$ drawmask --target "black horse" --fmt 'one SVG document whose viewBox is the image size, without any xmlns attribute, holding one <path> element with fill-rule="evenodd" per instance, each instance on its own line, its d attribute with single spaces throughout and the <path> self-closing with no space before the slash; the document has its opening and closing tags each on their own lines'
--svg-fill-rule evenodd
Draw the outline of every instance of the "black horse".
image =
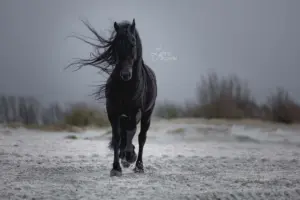
<svg viewBox="0 0 300 200">
<path fill-rule="evenodd" d="M 146 141 L 147 133 L 150 126 L 151 118 L 155 105 L 157 94 L 157 85 L 155 73 L 144 63 L 142 52 L 142 43 L 138 32 L 136 28 L 135 19 L 131 22 L 125 21 L 120 23 L 114 22 L 114 29 L 110 39 L 105 39 L 96 32 L 91 26 L 84 22 L 88 29 L 93 32 L 96 37 L 99 44 L 95 44 L 79 37 L 78 38 L 92 45 L 95 49 L 95 53 L 91 53 L 91 58 L 87 59 L 80 59 L 70 65 L 76 65 L 79 69 L 84 66 L 90 65 L 98 68 L 109 75 L 108 79 L 105 84 L 101 85 L 99 90 L 96 94 L 98 95 L 99 99 L 104 98 L 106 101 L 106 107 L 107 113 L 112 129 L 112 138 L 110 145 L 114 152 L 114 156 L 113 167 L 110 173 L 111 176 L 122 176 L 122 169 L 120 165 L 119 159 L 122 159 L 122 163 L 123 167 L 129 167 L 132 163 L 136 162 L 134 171 L 144 173 L 143 160 L 143 149 Z M 135 146 L 131 143 L 136 131 L 137 125 L 140 121 L 141 125 L 140 132 L 138 136 L 139 149 L 137 157 L 135 151 Z M 103 52 L 99 51 L 103 48 Z"/>
</svg>

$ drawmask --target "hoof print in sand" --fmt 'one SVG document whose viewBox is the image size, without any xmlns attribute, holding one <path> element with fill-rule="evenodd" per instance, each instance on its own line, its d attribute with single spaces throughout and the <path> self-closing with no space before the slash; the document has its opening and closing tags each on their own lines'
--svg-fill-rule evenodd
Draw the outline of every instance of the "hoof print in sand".
<svg viewBox="0 0 300 200">
<path fill-rule="evenodd" d="M 122 172 L 114 169 L 113 168 L 110 172 L 110 177 L 121 177 L 122 176 Z"/>
<path fill-rule="evenodd" d="M 129 168 L 131 164 L 124 159 L 123 160 L 122 158 L 121 163 L 124 168 Z"/>
<path fill-rule="evenodd" d="M 134 170 L 135 173 L 144 173 L 144 169 L 142 168 L 135 167 Z"/>
</svg>

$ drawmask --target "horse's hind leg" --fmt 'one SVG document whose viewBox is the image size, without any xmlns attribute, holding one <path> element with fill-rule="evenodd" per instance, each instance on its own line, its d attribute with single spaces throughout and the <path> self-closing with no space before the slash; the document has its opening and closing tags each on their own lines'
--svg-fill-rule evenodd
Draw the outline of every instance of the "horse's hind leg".
<svg viewBox="0 0 300 200">
<path fill-rule="evenodd" d="M 146 140 L 147 136 L 147 132 L 150 126 L 151 120 L 151 116 L 153 109 L 143 114 L 141 120 L 141 129 L 138 138 L 139 147 L 138 156 L 136 163 L 136 165 L 134 169 L 134 171 L 138 173 L 142 173 L 144 172 L 143 159 L 143 150 Z"/>
</svg>

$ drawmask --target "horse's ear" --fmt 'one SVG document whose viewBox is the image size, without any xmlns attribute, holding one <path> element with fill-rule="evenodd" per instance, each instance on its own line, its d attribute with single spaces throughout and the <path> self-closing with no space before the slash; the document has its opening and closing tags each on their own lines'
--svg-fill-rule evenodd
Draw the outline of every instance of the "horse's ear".
<svg viewBox="0 0 300 200">
<path fill-rule="evenodd" d="M 119 29 L 119 24 L 118 26 L 117 22 L 114 22 L 114 28 L 117 33 Z"/>
<path fill-rule="evenodd" d="M 135 30 L 135 19 L 133 17 L 132 25 L 131 23 L 130 30 L 133 34 Z"/>
</svg>

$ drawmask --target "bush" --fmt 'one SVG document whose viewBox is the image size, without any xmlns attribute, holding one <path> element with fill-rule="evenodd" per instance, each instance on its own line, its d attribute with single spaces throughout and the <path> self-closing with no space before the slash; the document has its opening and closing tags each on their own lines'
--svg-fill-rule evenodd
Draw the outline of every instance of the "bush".
<svg viewBox="0 0 300 200">
<path fill-rule="evenodd" d="M 199 117 L 211 119 L 214 118 L 237 119 L 248 118 L 254 118 L 288 124 L 298 122 L 300 122 L 300 105 L 295 102 L 284 89 L 278 88 L 276 92 L 270 95 L 265 103 L 261 105 L 257 104 L 252 97 L 251 92 L 246 81 L 242 80 L 235 75 L 231 75 L 226 77 L 220 77 L 215 73 L 211 73 L 202 78 L 197 90 L 198 99 L 196 103 L 187 102 L 185 107 L 181 107 L 168 101 L 158 105 L 156 108 L 156 115 L 160 117 L 170 119 L 180 117 Z"/>
<path fill-rule="evenodd" d="M 181 117 L 182 115 L 182 108 L 179 107 L 179 106 L 168 101 L 163 102 L 165 103 L 159 103 L 156 107 L 156 113 L 155 111 L 156 116 L 167 119 L 171 119 Z"/>
<path fill-rule="evenodd" d="M 84 127 L 88 126 L 93 125 L 101 127 L 109 125 L 108 124 L 108 120 L 104 112 L 99 110 L 100 109 L 95 109 L 90 107 L 84 106 L 80 106 L 76 105 L 72 107 L 70 113 L 65 116 L 65 123 L 71 125 L 80 127 Z"/>
<path fill-rule="evenodd" d="M 241 80 L 237 76 L 233 75 L 226 77 L 219 78 L 216 73 L 211 73 L 206 77 L 202 77 L 201 82 L 197 89 L 198 95 L 199 110 L 198 112 L 202 117 L 207 118 L 245 118 L 243 117 L 251 118 L 258 114 L 254 111 L 257 110 L 256 105 L 253 99 L 252 100 L 251 92 L 246 82 Z"/>
<path fill-rule="evenodd" d="M 291 98 L 287 91 L 286 91 L 282 88 L 277 88 L 276 92 L 268 97 L 266 104 L 265 109 L 269 114 L 269 119 L 276 122 L 284 123 L 288 124 L 300 121 L 300 106 L 293 100 Z"/>
<path fill-rule="evenodd" d="M 204 116 L 202 114 L 201 106 L 196 103 L 190 102 L 186 102 L 185 107 L 183 109 L 183 117 L 194 117 L 196 118 Z"/>
</svg>

